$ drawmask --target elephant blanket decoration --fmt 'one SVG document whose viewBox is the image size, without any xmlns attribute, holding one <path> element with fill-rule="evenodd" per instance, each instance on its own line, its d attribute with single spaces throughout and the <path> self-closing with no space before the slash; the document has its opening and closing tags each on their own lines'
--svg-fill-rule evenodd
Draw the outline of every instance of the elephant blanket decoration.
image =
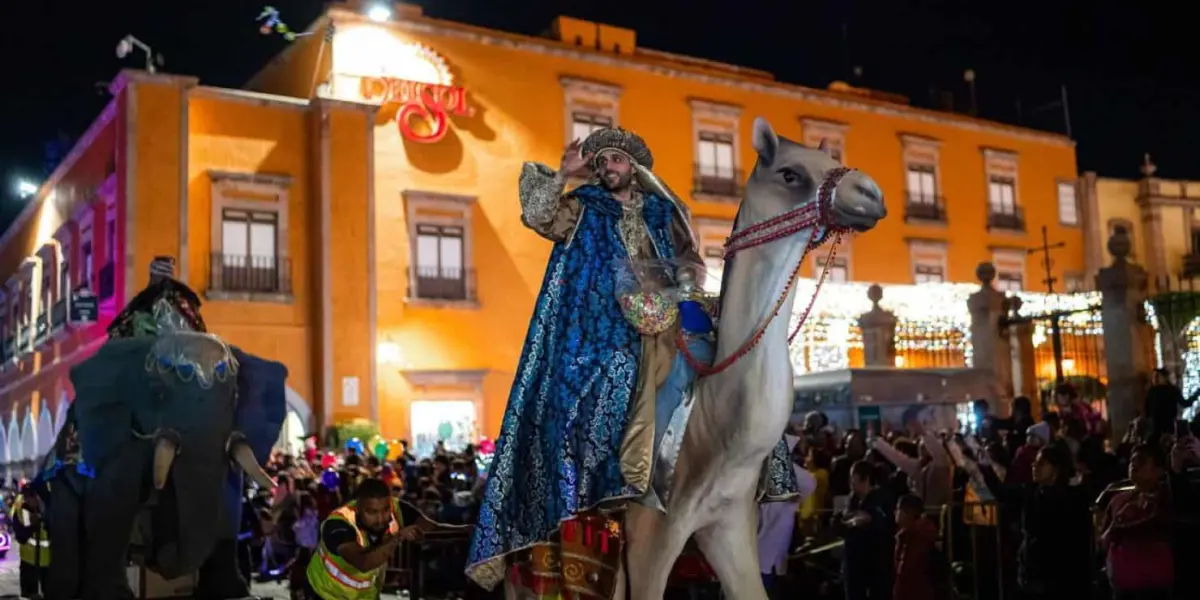
<svg viewBox="0 0 1200 600">
<path fill-rule="evenodd" d="M 48 484 L 50 534 L 56 557 L 51 566 L 50 597 L 96 599 L 133 598 L 126 573 L 130 560 L 168 579 L 197 574 L 196 598 L 213 599 L 248 597 L 250 588 L 238 571 L 235 552 L 244 492 L 243 474 L 248 475 L 262 488 L 275 486 L 262 467 L 278 437 L 286 414 L 285 386 L 287 371 L 284 365 L 250 355 L 208 333 L 198 311 L 200 301 L 192 290 L 174 278 L 174 259 L 158 258 L 151 264 L 150 285 L 135 297 L 109 327 L 109 340 L 91 357 L 70 371 L 75 398 L 53 451 L 47 457 L 41 478 Z"/>
</svg>

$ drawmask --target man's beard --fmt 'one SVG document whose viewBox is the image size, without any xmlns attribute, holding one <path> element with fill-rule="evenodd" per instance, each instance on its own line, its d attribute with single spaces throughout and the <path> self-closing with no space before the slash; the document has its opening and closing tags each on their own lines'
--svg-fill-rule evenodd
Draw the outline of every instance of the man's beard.
<svg viewBox="0 0 1200 600">
<path fill-rule="evenodd" d="M 614 171 L 606 171 L 600 175 L 600 184 L 607 190 L 613 192 L 617 192 L 625 190 L 631 185 L 632 179 L 632 173 L 622 176 Z"/>
</svg>

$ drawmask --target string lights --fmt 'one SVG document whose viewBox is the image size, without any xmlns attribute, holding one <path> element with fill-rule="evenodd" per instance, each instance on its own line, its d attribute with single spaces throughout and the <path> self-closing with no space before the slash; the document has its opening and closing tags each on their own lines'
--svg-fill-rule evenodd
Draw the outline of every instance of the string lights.
<svg viewBox="0 0 1200 600">
<path fill-rule="evenodd" d="M 933 284 L 885 286 L 880 306 L 897 317 L 895 349 L 903 364 L 914 366 L 924 361 L 908 359 L 924 354 L 927 362 L 959 362 L 973 366 L 968 298 L 980 289 L 978 284 L 956 283 Z M 791 349 L 791 356 L 797 373 L 840 369 L 850 367 L 852 353 L 863 348 L 862 334 L 857 325 L 858 318 L 873 308 L 867 293 L 870 284 L 826 281 L 818 294 L 813 309 Z M 1059 295 L 1023 291 L 1014 293 L 1022 302 L 1018 316 L 1033 316 L 1056 312 L 1066 313 L 1060 320 L 1061 331 L 1068 336 L 1097 336 L 1102 334 L 1100 312 L 1088 309 L 1101 303 L 1098 292 Z M 803 305 L 816 290 L 816 280 L 800 278 L 797 282 L 797 306 Z M 1049 331 L 1043 321 L 1037 321 L 1033 334 L 1035 347 L 1049 342 Z M 792 327 L 796 325 L 797 314 L 793 314 Z M 1195 360 L 1200 361 L 1199 350 Z"/>
<path fill-rule="evenodd" d="M 1193 319 L 1182 332 L 1178 338 L 1186 341 L 1181 353 L 1180 359 L 1183 363 L 1183 373 L 1179 382 L 1182 393 L 1185 397 L 1189 397 L 1200 388 L 1200 319 Z M 1157 368 L 1165 368 L 1163 337 L 1171 335 L 1160 327 L 1159 319 L 1152 302 L 1146 301 L 1144 306 L 1148 321 L 1155 331 L 1154 340 L 1155 359 Z M 1183 418 L 1190 420 L 1197 412 L 1200 407 L 1194 405 L 1184 411 Z"/>
</svg>

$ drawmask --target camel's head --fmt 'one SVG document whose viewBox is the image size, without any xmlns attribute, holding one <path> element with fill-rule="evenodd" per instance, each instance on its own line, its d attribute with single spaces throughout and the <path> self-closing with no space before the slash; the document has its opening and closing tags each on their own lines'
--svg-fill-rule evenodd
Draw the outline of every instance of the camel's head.
<svg viewBox="0 0 1200 600">
<path fill-rule="evenodd" d="M 745 226 L 781 215 L 798 208 L 826 201 L 828 206 L 818 206 L 821 215 L 815 240 L 824 240 L 833 230 L 867 231 L 888 214 L 880 188 L 870 177 L 860 171 L 844 169 L 829 153 L 824 142 L 816 150 L 777 135 L 764 118 L 754 120 L 752 142 L 759 159 L 747 183 L 747 195 L 740 225 Z"/>
</svg>

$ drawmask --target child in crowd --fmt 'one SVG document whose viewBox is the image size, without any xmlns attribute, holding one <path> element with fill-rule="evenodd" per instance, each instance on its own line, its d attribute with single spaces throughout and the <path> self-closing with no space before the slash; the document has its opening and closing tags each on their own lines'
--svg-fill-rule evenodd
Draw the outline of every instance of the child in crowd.
<svg viewBox="0 0 1200 600">
<path fill-rule="evenodd" d="M 946 597 L 949 590 L 948 565 L 936 546 L 938 535 L 937 524 L 924 516 L 924 501 L 918 496 L 909 494 L 901 497 L 897 503 L 895 511 L 897 530 L 895 538 L 893 600 L 940 600 Z"/>
<path fill-rule="evenodd" d="M 1162 484 L 1165 462 L 1160 450 L 1155 445 L 1145 444 L 1133 449 L 1128 471 L 1135 488 L 1116 494 L 1108 505 L 1103 521 L 1103 533 L 1100 540 L 1105 549 L 1108 576 L 1117 599 L 1169 599 L 1174 576 L 1174 558 L 1172 552 L 1169 516 L 1170 492 Z"/>
</svg>

